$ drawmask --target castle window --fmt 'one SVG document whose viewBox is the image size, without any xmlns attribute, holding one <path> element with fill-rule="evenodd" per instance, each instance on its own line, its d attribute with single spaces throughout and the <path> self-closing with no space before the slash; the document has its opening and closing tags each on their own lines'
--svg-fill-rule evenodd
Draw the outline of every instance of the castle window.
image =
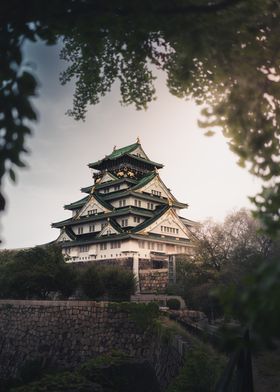
<svg viewBox="0 0 280 392">
<path fill-rule="evenodd" d="M 161 226 L 161 232 L 170 233 L 177 234 L 179 233 L 179 229 L 165 226 Z"/>
<path fill-rule="evenodd" d="M 134 216 L 134 222 L 136 223 L 140 223 L 140 217 L 138 217 Z"/>
<path fill-rule="evenodd" d="M 92 215 L 97 214 L 97 209 L 91 209 L 93 210 L 88 210 L 87 215 L 88 213 L 88 216 Z"/>
<path fill-rule="evenodd" d="M 89 232 L 94 232 L 95 230 L 95 225 L 89 225 Z"/>
<path fill-rule="evenodd" d="M 100 250 L 106 250 L 107 248 L 107 243 L 101 243 L 100 246 Z"/>
<path fill-rule="evenodd" d="M 163 244 L 161 243 L 157 243 L 157 250 L 159 251 L 163 251 Z"/>
<path fill-rule="evenodd" d="M 155 209 L 154 208 L 154 204 L 149 202 L 147 204 L 147 208 L 151 210 Z"/>
<path fill-rule="evenodd" d="M 128 219 L 122 219 L 121 222 L 121 226 L 123 227 L 128 226 Z"/>
<path fill-rule="evenodd" d="M 121 241 L 113 241 L 115 242 L 111 242 L 111 249 L 114 249 L 121 248 Z"/>
<path fill-rule="evenodd" d="M 84 227 L 80 226 L 78 228 L 78 234 L 83 234 L 83 228 Z"/>
<path fill-rule="evenodd" d="M 123 207 L 126 206 L 126 201 L 124 198 L 123 200 L 119 200 L 119 207 Z"/>
<path fill-rule="evenodd" d="M 141 207 L 141 201 L 136 199 L 134 201 L 134 205 L 137 207 Z"/>
<path fill-rule="evenodd" d="M 89 246 L 83 245 L 85 246 L 80 246 L 80 252 L 88 252 L 89 248 Z"/>
<path fill-rule="evenodd" d="M 103 192 L 104 193 L 109 193 L 110 189 L 110 187 L 106 188 L 105 188 Z"/>
<path fill-rule="evenodd" d="M 120 185 L 116 185 L 115 187 L 114 185 L 114 191 L 116 191 L 120 190 Z"/>
<path fill-rule="evenodd" d="M 160 197 L 161 196 L 161 192 L 160 191 L 152 190 L 151 189 L 151 193 L 156 196 Z"/>
<path fill-rule="evenodd" d="M 140 248 L 144 249 L 145 247 L 145 241 L 139 241 L 139 248 Z"/>
</svg>

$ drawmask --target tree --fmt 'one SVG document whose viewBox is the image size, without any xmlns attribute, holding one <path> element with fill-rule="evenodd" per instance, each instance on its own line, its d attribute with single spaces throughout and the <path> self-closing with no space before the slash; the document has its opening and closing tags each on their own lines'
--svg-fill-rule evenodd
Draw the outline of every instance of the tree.
<svg viewBox="0 0 280 392">
<path fill-rule="evenodd" d="M 260 232 L 261 228 L 260 222 L 252 217 L 249 211 L 245 209 L 241 209 L 228 215 L 222 224 L 209 220 L 200 225 L 195 234 L 197 242 L 197 247 L 196 260 L 200 263 L 204 264 L 215 270 L 219 271 L 225 266 L 236 264 L 237 265 L 246 264 L 248 260 L 255 256 L 267 257 L 272 247 L 272 240 L 266 235 Z"/>
<path fill-rule="evenodd" d="M 258 268 L 269 257 L 278 252 L 279 241 L 272 242 L 269 237 L 260 232 L 261 225 L 257 220 L 253 218 L 247 210 L 241 208 L 241 210 L 230 214 L 226 217 L 223 223 L 219 223 L 209 220 L 199 226 L 195 233 L 197 241 L 196 246 L 196 251 L 193 257 L 182 257 L 177 260 L 177 292 L 183 296 L 188 306 L 194 309 L 202 310 L 210 318 L 221 315 L 222 311 L 221 302 L 217 295 L 217 289 L 222 289 L 222 298 L 225 294 L 225 290 L 230 286 L 230 292 L 234 292 L 238 298 L 237 292 L 243 290 L 247 283 L 247 274 L 251 277 Z M 215 290 L 216 294 L 212 295 Z"/>
<path fill-rule="evenodd" d="M 65 263 L 60 248 L 53 246 L 46 247 L 48 248 L 37 247 L 15 253 L 12 260 L 0 266 L 0 297 L 4 298 L 27 299 L 44 299 L 48 298 L 51 292 L 57 292 L 66 298 L 72 293 L 76 287 L 76 274 L 72 267 Z"/>
<path fill-rule="evenodd" d="M 280 9 L 278 0 L 223 0 L 194 2 L 189 0 L 171 2 L 167 0 L 151 1 L 106 0 L 82 1 L 77 0 L 58 2 L 50 1 L 39 7 L 36 1 L 25 3 L 18 0 L 4 2 L 0 18 L 2 48 L 0 58 L 2 82 L 0 86 L 1 118 L 1 143 L 0 180 L 7 171 L 11 178 L 15 178 L 14 166 L 24 166 L 21 156 L 25 150 L 24 139 L 31 132 L 27 121 L 36 121 L 36 115 L 30 100 L 36 93 L 37 82 L 24 63 L 22 48 L 24 40 L 40 40 L 53 45 L 62 36 L 64 44 L 61 55 L 70 65 L 61 76 L 62 84 L 76 78 L 76 90 L 74 96 L 74 107 L 69 113 L 77 119 L 84 119 L 88 105 L 98 103 L 101 97 L 108 93 L 115 80 L 119 81 L 123 105 L 134 103 L 137 109 L 145 108 L 150 101 L 155 98 L 154 77 L 150 64 L 167 73 L 167 84 L 171 93 L 183 98 L 192 98 L 199 104 L 203 105 L 201 127 L 220 128 L 228 139 L 230 148 L 239 156 L 239 164 L 247 164 L 252 172 L 267 182 L 260 195 L 252 199 L 269 232 L 276 232 L 280 226 L 279 206 L 280 202 L 279 163 L 279 113 L 280 103 L 278 47 L 280 27 L 278 21 Z M 4 209 L 4 200 L 2 195 L 0 207 Z"/>
<path fill-rule="evenodd" d="M 97 299 L 105 295 L 109 300 L 116 301 L 129 301 L 131 296 L 135 291 L 135 279 L 133 274 L 131 271 L 127 271 L 118 267 L 109 266 L 107 267 L 98 267 L 94 265 L 90 265 L 89 267 L 85 269 L 81 276 L 80 281 L 80 285 L 84 293 L 91 299 Z"/>
<path fill-rule="evenodd" d="M 102 296 L 105 292 L 105 288 L 99 272 L 95 265 L 91 265 L 81 274 L 80 281 L 80 286 L 82 289 L 85 295 L 90 299 L 96 299 Z"/>
<path fill-rule="evenodd" d="M 211 319 L 221 314 L 221 310 L 219 305 L 217 299 L 212 297 L 211 292 L 216 286 L 218 278 L 218 273 L 214 270 L 204 263 L 198 262 L 197 259 L 191 259 L 187 256 L 181 256 L 176 261 L 176 273 L 177 281 L 175 286 L 171 287 L 171 294 L 181 295 L 184 299 L 188 308 L 201 311 L 205 313 L 209 319 Z M 199 255 L 199 249 L 197 253 Z"/>
<path fill-rule="evenodd" d="M 117 267 L 108 267 L 101 270 L 101 277 L 103 281 L 105 289 L 107 295 L 109 300 L 118 301 L 129 301 L 131 295 L 135 294 L 135 279 L 134 275 L 132 271 L 128 271 Z"/>
</svg>

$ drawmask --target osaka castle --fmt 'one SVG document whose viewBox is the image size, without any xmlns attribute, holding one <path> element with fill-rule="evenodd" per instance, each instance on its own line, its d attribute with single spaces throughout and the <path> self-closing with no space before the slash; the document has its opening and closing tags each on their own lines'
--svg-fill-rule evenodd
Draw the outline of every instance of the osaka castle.
<svg viewBox="0 0 280 392">
<path fill-rule="evenodd" d="M 191 228 L 196 223 L 180 216 L 180 211 L 189 206 L 177 200 L 161 179 L 159 170 L 163 168 L 162 164 L 150 160 L 144 151 L 138 138 L 135 143 L 119 149 L 115 147 L 111 153 L 103 158 L 88 165 L 93 172 L 93 183 L 81 189 L 85 197 L 64 206 L 73 214 L 70 218 L 52 224 L 52 227 L 60 229 L 60 233 L 56 241 L 61 244 L 63 254 L 68 262 L 91 263 L 110 265 L 117 265 L 132 270 L 136 276 L 141 291 L 146 292 L 160 291 L 165 288 L 169 280 L 174 280 L 174 264 L 175 256 L 179 254 L 192 254 L 193 245 Z"/>
</svg>

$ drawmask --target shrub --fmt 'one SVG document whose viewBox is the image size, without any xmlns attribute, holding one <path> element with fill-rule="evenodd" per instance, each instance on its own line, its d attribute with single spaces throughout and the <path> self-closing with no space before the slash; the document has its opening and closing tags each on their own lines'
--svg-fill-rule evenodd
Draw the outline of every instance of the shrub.
<svg viewBox="0 0 280 392">
<path fill-rule="evenodd" d="M 135 293 L 135 278 L 132 272 L 121 269 L 117 267 L 108 267 L 101 270 L 101 276 L 105 289 L 107 295 L 109 300 L 116 301 L 126 301 L 130 300 L 130 296 Z"/>
<path fill-rule="evenodd" d="M 81 288 L 86 296 L 90 299 L 96 299 L 101 296 L 105 293 L 105 289 L 104 286 L 99 270 L 93 265 L 92 265 L 88 268 L 81 274 L 80 279 L 80 284 Z"/>
<path fill-rule="evenodd" d="M 168 305 L 169 309 L 174 310 L 179 310 L 181 306 L 180 301 L 178 299 L 174 298 L 171 298 L 167 300 L 167 307 Z"/>
<path fill-rule="evenodd" d="M 68 392 L 72 391 L 79 392 L 103 392 L 103 388 L 98 384 L 87 379 L 77 372 L 61 372 L 57 374 L 52 374 L 44 376 L 41 380 L 28 384 L 24 386 L 13 388 L 11 392 L 49 392 Z"/>
<path fill-rule="evenodd" d="M 204 344 L 197 344 L 187 353 L 184 365 L 179 374 L 169 387 L 167 391 L 170 392 L 215 392 L 215 386 L 222 372 L 224 365 L 224 358 L 216 353 L 213 349 Z"/>
</svg>

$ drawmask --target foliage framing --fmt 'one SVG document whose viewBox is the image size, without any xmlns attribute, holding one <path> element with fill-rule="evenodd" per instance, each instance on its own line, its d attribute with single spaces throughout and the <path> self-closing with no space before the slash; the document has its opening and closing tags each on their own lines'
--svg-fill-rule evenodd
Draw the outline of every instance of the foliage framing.
<svg viewBox="0 0 280 392">
<path fill-rule="evenodd" d="M 261 194 L 252 199 L 269 231 L 273 233 L 280 228 L 280 190 L 279 173 L 280 132 L 279 121 L 280 105 L 278 40 L 280 29 L 279 21 L 280 11 L 279 1 L 273 0 L 219 0 L 215 2 L 201 1 L 144 1 L 113 0 L 101 1 L 50 1 L 40 5 L 35 1 L 24 2 L 15 0 L 4 3 L 0 18 L 1 47 L 0 118 L 1 125 L 0 144 L 1 153 L 0 168 L 0 180 L 7 171 L 13 181 L 15 177 L 14 166 L 25 166 L 20 157 L 26 150 L 24 144 L 26 135 L 30 134 L 30 121 L 36 121 L 36 114 L 31 104 L 31 97 L 35 95 L 37 84 L 30 70 L 26 69 L 22 55 L 22 45 L 25 40 L 42 40 L 52 45 L 62 36 L 64 41 L 61 57 L 71 63 L 61 76 L 61 82 L 65 84 L 72 79 L 76 80 L 73 109 L 68 112 L 76 119 L 84 119 L 88 105 L 98 103 L 101 97 L 109 92 L 114 81 L 119 81 L 123 105 L 134 103 L 137 109 L 143 109 L 155 98 L 154 77 L 149 64 L 167 72 L 167 84 L 171 93 L 181 98 L 192 98 L 199 104 L 203 104 L 201 127 L 220 128 L 229 142 L 229 146 L 239 157 L 240 165 L 249 164 L 251 172 L 266 181 Z M 1 195 L 0 208 L 4 209 L 4 199 Z"/>
</svg>

